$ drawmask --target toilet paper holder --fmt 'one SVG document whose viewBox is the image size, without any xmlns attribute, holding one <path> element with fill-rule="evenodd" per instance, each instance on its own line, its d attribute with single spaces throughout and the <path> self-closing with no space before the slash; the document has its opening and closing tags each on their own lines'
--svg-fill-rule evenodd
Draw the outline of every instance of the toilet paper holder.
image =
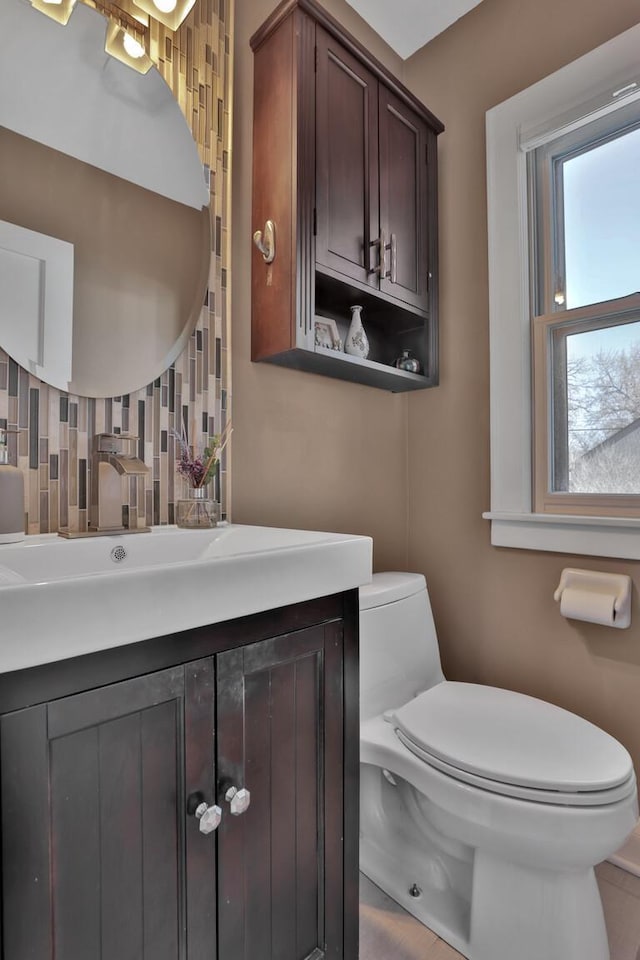
<svg viewBox="0 0 640 960">
<path fill-rule="evenodd" d="M 559 584 L 554 594 L 554 600 L 561 603 L 561 613 L 572 619 L 579 619 L 623 629 L 629 627 L 631 622 L 631 579 L 628 575 L 607 573 L 566 567 L 562 572 Z M 566 603 L 562 603 L 564 593 Z M 581 607 L 584 599 L 584 611 Z"/>
</svg>

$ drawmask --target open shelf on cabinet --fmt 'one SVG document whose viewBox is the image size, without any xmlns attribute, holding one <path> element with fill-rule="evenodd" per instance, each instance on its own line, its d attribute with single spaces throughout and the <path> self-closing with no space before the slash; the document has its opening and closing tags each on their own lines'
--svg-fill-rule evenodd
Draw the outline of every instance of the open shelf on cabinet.
<svg viewBox="0 0 640 960">
<path fill-rule="evenodd" d="M 342 352 L 321 347 L 315 347 L 314 353 L 318 356 L 319 361 L 326 364 L 326 369 L 331 371 L 332 376 L 342 378 L 396 392 L 405 392 L 410 390 L 423 389 L 428 385 L 426 378 L 422 375 L 409 372 L 373 360 L 356 357 Z"/>
<path fill-rule="evenodd" d="M 316 346 L 316 350 L 332 357 L 335 363 L 325 366 L 321 372 L 326 375 L 343 378 L 397 392 L 431 387 L 437 383 L 437 328 L 432 319 L 421 312 L 379 296 L 356 284 L 315 269 L 315 307 L 314 322 L 330 319 L 335 322 L 343 345 L 346 341 L 351 318 L 350 306 L 354 304 L 362 305 L 361 319 L 370 345 L 369 357 L 364 361 L 341 352 Z M 421 365 L 421 374 L 413 374 L 396 368 L 393 363 L 408 348 Z"/>
<path fill-rule="evenodd" d="M 375 387 L 393 392 L 404 392 L 426 388 L 430 385 L 424 376 L 397 369 L 388 365 L 372 360 L 354 357 L 343 352 L 317 346 L 314 350 L 294 349 L 269 358 L 270 362 L 283 366 Z"/>
</svg>

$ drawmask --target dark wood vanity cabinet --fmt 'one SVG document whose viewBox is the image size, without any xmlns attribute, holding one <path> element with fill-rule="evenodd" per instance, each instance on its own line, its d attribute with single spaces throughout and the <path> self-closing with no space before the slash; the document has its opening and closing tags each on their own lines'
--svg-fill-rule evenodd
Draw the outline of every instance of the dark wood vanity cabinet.
<svg viewBox="0 0 640 960">
<path fill-rule="evenodd" d="M 0 677 L 0 704 L 12 706 L 48 692 L 59 695 L 3 713 L 1 720 L 3 960 L 223 960 L 357 959 L 357 668 L 353 597 L 344 595 L 238 621 L 31 670 Z M 204 835 L 193 810 L 201 802 L 223 808 L 218 830 Z M 250 790 L 250 805 L 242 814 L 232 816 L 226 794 L 231 786 Z M 164 668 L 108 683 L 103 678 L 137 670 L 145 661 Z M 185 655 L 198 658 L 166 664 Z M 85 684 L 92 689 L 68 692 Z"/>
<path fill-rule="evenodd" d="M 254 57 L 254 130 L 253 215 L 254 231 L 271 219 L 276 230 L 276 257 L 267 265 L 257 247 L 252 254 L 252 357 L 398 391 L 434 385 L 438 377 L 437 268 L 437 137 L 443 125 L 313 0 L 286 0 L 252 38 Z M 368 360 L 355 359 L 340 351 L 326 349 L 315 342 L 315 319 L 332 318 L 343 340 L 350 321 L 350 305 L 363 305 L 363 319 L 371 348 Z M 422 364 L 419 375 L 394 369 L 393 361 L 409 348 Z"/>
<path fill-rule="evenodd" d="M 199 835 L 197 820 L 186 818 L 186 793 L 196 789 L 211 799 L 213 787 L 214 668 L 210 659 L 174 668 L 39 705 L 4 716 L 1 721 L 3 889 L 3 960 L 26 958 L 132 958 L 170 960 L 183 956 L 206 957 L 206 945 L 215 939 L 215 876 L 212 855 L 215 839 Z M 186 942 L 200 948 L 183 953 Z"/>
<path fill-rule="evenodd" d="M 342 862 L 342 732 L 343 728 L 342 681 L 342 627 L 336 623 L 241 647 L 218 657 L 218 782 L 221 796 L 229 784 L 246 783 L 251 788 L 251 806 L 243 816 L 225 816 L 219 828 L 219 956 L 254 960 L 258 958 L 342 958 L 344 884 Z"/>
</svg>

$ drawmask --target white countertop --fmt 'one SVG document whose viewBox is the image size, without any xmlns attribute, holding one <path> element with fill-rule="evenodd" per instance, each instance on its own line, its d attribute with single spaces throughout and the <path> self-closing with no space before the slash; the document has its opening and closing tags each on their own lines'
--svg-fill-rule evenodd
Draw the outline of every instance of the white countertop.
<svg viewBox="0 0 640 960">
<path fill-rule="evenodd" d="M 53 535 L 31 536 L 16 544 L 0 545 L 0 673 L 132 643 L 352 589 L 370 581 L 372 570 L 372 540 L 363 536 L 229 524 L 223 524 L 211 530 L 188 531 L 166 526 L 153 528 L 151 533 L 66 540 Z M 124 548 L 127 556 L 117 563 L 111 556 L 115 548 Z"/>
</svg>

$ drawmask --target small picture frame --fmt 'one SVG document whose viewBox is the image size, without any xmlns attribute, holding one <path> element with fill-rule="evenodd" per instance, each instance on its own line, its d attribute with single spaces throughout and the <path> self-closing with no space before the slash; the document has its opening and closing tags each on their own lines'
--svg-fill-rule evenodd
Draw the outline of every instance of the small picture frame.
<svg viewBox="0 0 640 960">
<path fill-rule="evenodd" d="M 315 346 L 338 351 L 343 351 L 343 344 L 341 340 L 336 322 L 330 318 L 322 317 L 315 319 L 314 326 L 314 340 Z"/>
</svg>

